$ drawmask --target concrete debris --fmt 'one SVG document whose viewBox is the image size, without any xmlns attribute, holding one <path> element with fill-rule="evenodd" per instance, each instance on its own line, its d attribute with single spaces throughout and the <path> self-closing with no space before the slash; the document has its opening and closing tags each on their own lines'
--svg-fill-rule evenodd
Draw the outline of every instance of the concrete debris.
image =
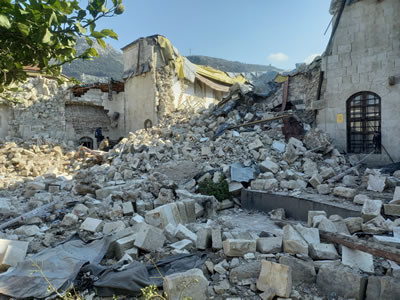
<svg viewBox="0 0 400 300">
<path fill-rule="evenodd" d="M 229 107 L 210 106 L 197 111 L 169 113 L 150 129 L 133 131 L 106 153 L 78 153 L 71 143 L 57 145 L 54 141 L 41 138 L 30 142 L 12 138 L 0 144 L 0 268 L 4 271 L 44 248 L 52 247 L 76 233 L 85 240 L 108 238 L 113 240 L 102 263 L 109 265 L 127 260 L 145 262 L 174 254 L 198 252 L 209 254 L 202 272 L 200 265 L 187 272 L 167 275 L 164 288 L 173 300 L 185 295 L 194 299 L 255 299 L 259 296 L 263 299 L 321 299 L 332 294 L 344 298 L 362 299 L 366 290 L 368 300 L 385 293 L 396 298 L 398 293 L 393 280 L 400 272 L 393 269 L 387 260 L 344 247 L 340 248 L 322 238 L 324 232 L 337 233 L 388 245 L 398 245 L 400 220 L 400 204 L 399 171 L 392 176 L 380 174 L 378 170 L 364 170 L 362 165 L 351 168 L 350 162 L 333 147 L 329 138 L 322 130 L 308 126 L 311 122 L 299 121 L 301 134 L 293 137 L 278 113 L 271 112 L 271 103 L 265 106 L 253 102 L 249 92 L 242 93 L 237 86 L 229 97 Z M 325 212 L 318 206 L 304 214 L 308 224 L 293 221 L 286 223 L 285 210 L 279 207 L 266 214 L 241 210 L 240 195 L 243 190 L 255 190 L 287 196 L 310 198 L 352 209 L 351 214 L 344 216 Z M 205 184 L 212 194 L 199 194 L 199 185 Z M 241 124 L 276 117 L 280 118 L 247 126 Z M 273 222 L 286 224 L 282 231 Z M 297 111 L 293 115 L 300 119 L 301 113 Z M 366 274 L 370 275 L 367 288 Z M 303 288 L 306 283 L 314 288 Z M 46 210 L 39 209 L 46 204 Z"/>
</svg>

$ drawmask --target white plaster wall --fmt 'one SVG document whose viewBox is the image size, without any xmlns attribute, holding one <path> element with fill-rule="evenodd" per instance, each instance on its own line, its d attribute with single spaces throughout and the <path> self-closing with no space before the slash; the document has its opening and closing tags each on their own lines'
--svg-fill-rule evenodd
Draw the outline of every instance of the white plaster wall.
<svg viewBox="0 0 400 300">
<path fill-rule="evenodd" d="M 136 43 L 124 49 L 123 52 L 124 72 L 125 72 L 134 68 L 137 64 L 138 44 Z"/>
<path fill-rule="evenodd" d="M 120 114 L 119 118 L 117 122 L 117 127 L 113 128 L 110 128 L 110 131 L 113 136 L 114 139 L 117 139 L 122 136 L 125 136 L 126 133 L 125 128 L 124 117 L 125 119 L 125 93 L 123 92 L 118 93 L 114 92 L 113 92 L 111 101 L 107 99 L 102 101 L 104 102 L 103 103 L 104 109 L 108 110 L 108 114 L 110 118 L 113 116 L 114 112 L 118 112 Z"/>
<path fill-rule="evenodd" d="M 323 58 L 322 68 L 325 72 L 326 91 L 323 97 L 324 108 L 318 111 L 317 120 L 318 126 L 326 131 L 333 139 L 338 148 L 342 150 L 347 150 L 346 125 L 346 101 L 354 94 L 361 91 L 368 91 L 376 93 L 381 97 L 382 121 L 382 143 L 396 161 L 400 161 L 400 135 L 398 135 L 399 125 L 398 119 L 400 111 L 400 79 L 395 86 L 389 86 L 388 81 L 389 76 L 400 76 L 400 19 L 398 14 L 400 10 L 400 0 L 387 0 L 379 2 L 375 0 L 363 0 L 345 8 L 332 45 L 332 54 Z M 389 162 L 389 158 L 382 149 L 382 154 L 373 155 L 370 160 L 377 164 Z M 337 123 L 337 114 L 344 114 L 344 123 Z"/>
<path fill-rule="evenodd" d="M 177 110 L 188 108 L 208 107 L 212 104 L 217 102 L 221 100 L 216 97 L 218 93 L 211 88 L 200 82 L 196 80 L 195 83 L 185 80 L 183 85 L 177 76 L 174 81 L 173 87 L 174 99 L 174 108 Z M 195 89 L 195 84 L 197 85 Z"/>
<path fill-rule="evenodd" d="M 9 124 L 8 124 L 10 117 L 10 115 L 11 111 L 8 106 L 4 105 L 0 105 L 0 139 L 1 139 L 5 138 L 8 134 Z"/>
<path fill-rule="evenodd" d="M 125 103 L 126 101 L 125 109 L 125 127 L 127 133 L 144 128 L 144 122 L 146 119 L 150 119 L 154 125 L 158 123 L 155 101 L 156 101 L 154 75 L 152 71 L 144 74 L 130 78 L 125 83 Z"/>
</svg>

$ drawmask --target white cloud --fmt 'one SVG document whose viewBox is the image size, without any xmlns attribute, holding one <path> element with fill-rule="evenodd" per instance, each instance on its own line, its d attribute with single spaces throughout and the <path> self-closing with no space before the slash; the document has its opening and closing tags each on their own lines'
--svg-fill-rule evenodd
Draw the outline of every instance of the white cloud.
<svg viewBox="0 0 400 300">
<path fill-rule="evenodd" d="M 316 58 L 314 57 L 320 56 L 320 54 L 316 53 L 318 54 L 312 54 L 305 59 L 304 62 L 304 63 L 309 64 Z"/>
<path fill-rule="evenodd" d="M 289 56 L 281 52 L 277 53 L 273 53 L 268 56 L 268 59 L 273 62 L 284 62 L 289 60 Z"/>
</svg>

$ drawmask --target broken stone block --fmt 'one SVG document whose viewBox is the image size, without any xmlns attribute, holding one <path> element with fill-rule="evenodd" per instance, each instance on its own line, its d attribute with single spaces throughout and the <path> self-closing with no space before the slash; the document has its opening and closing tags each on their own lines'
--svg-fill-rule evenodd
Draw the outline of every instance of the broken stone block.
<svg viewBox="0 0 400 300">
<path fill-rule="evenodd" d="M 303 238 L 291 225 L 287 225 L 283 227 L 283 248 L 284 252 L 292 254 L 299 254 L 308 255 L 308 244 Z"/>
<path fill-rule="evenodd" d="M 138 248 L 149 252 L 158 250 L 159 249 L 163 247 L 166 238 L 165 237 L 160 229 L 156 227 L 150 225 L 144 224 L 146 225 L 141 227 L 141 230 L 137 231 L 137 236 L 134 242 L 134 246 Z M 145 223 L 140 223 L 143 224 Z"/>
<path fill-rule="evenodd" d="M 309 247 L 310 256 L 315 260 L 334 260 L 339 258 L 339 256 L 335 247 L 333 244 L 328 244 L 320 243 L 318 244 L 310 244 Z"/>
<path fill-rule="evenodd" d="M 279 181 L 274 178 L 270 179 L 266 179 L 264 182 L 264 186 L 263 189 L 268 191 L 273 190 L 279 187 Z"/>
<path fill-rule="evenodd" d="M 275 254 L 276 253 L 280 253 L 282 249 L 282 237 L 269 237 L 265 238 L 258 238 L 256 241 L 256 246 L 257 252 L 267 254 L 271 253 Z"/>
<path fill-rule="evenodd" d="M 309 226 L 313 226 L 313 220 L 314 216 L 323 216 L 327 217 L 327 215 L 325 211 L 308 211 L 308 216 L 307 225 Z"/>
<path fill-rule="evenodd" d="M 358 184 L 358 177 L 350 175 L 345 175 L 342 180 L 342 183 L 346 186 L 352 187 L 356 187 Z"/>
<path fill-rule="evenodd" d="M 288 298 L 290 295 L 292 287 L 292 278 L 291 269 L 288 265 L 279 264 L 264 260 L 261 261 L 262 265 L 261 270 L 259 277 L 257 281 L 257 289 L 261 291 L 271 291 L 277 296 Z"/>
<path fill-rule="evenodd" d="M 323 179 L 319 174 L 315 174 L 315 172 L 310 179 L 309 182 L 309 183 L 313 188 L 317 188 L 322 183 Z"/>
<path fill-rule="evenodd" d="M 130 202 L 123 202 L 122 205 L 123 214 L 126 215 L 133 215 L 134 211 L 133 205 L 132 202 L 128 201 Z"/>
<path fill-rule="evenodd" d="M 211 228 L 201 228 L 197 233 L 196 248 L 202 250 L 204 250 L 210 248 L 212 244 L 212 241 Z"/>
<path fill-rule="evenodd" d="M 116 241 L 115 248 L 115 254 L 118 260 L 122 258 L 128 249 L 134 248 L 134 242 L 136 238 L 137 234 L 136 233 L 122 238 Z"/>
<path fill-rule="evenodd" d="M 321 221 L 319 222 L 318 229 L 324 231 L 329 232 L 336 233 L 337 231 L 336 225 L 330 220 L 325 217 L 322 217 Z"/>
<path fill-rule="evenodd" d="M 124 255 L 128 255 L 130 256 L 132 260 L 137 260 L 139 257 L 139 249 L 134 247 L 132 248 L 131 248 L 127 250 L 126 250 Z"/>
<path fill-rule="evenodd" d="M 79 203 L 75 205 L 72 211 L 72 213 L 79 217 L 83 217 L 87 215 L 89 210 L 90 209 L 86 206 L 80 203 Z"/>
<path fill-rule="evenodd" d="M 103 221 L 101 220 L 89 217 L 87 218 L 86 218 L 84 222 L 81 224 L 80 229 L 81 230 L 87 231 L 95 233 L 100 231 L 103 225 Z"/>
<path fill-rule="evenodd" d="M 336 196 L 344 198 L 353 200 L 356 194 L 356 190 L 351 188 L 341 187 L 337 187 L 333 189 L 333 194 Z"/>
<path fill-rule="evenodd" d="M 243 188 L 243 184 L 239 182 L 232 182 L 230 183 L 229 184 L 229 192 L 233 195 L 240 195 L 241 191 Z"/>
<path fill-rule="evenodd" d="M 165 228 L 168 224 L 178 225 L 178 224 L 182 223 L 181 217 L 180 216 L 178 207 L 176 203 L 169 203 L 158 207 L 152 210 L 147 212 L 145 216 L 145 219 L 147 223 L 153 226 L 161 228 Z"/>
<path fill-rule="evenodd" d="M 271 144 L 271 148 L 277 151 L 277 152 L 284 153 L 286 148 L 286 144 L 282 142 L 278 141 L 273 141 L 272 146 Z"/>
<path fill-rule="evenodd" d="M 104 200 L 106 198 L 114 192 L 120 191 L 120 187 L 118 186 L 110 186 L 100 189 L 98 189 L 95 191 L 96 195 L 96 199 L 100 200 Z"/>
<path fill-rule="evenodd" d="M 166 276 L 164 282 L 163 286 L 163 290 L 167 293 L 170 299 L 182 299 L 183 297 L 192 298 L 192 300 L 202 300 L 207 299 L 208 280 L 205 277 L 203 273 L 200 269 L 192 269 L 182 273 L 177 273 L 170 275 Z"/>
<path fill-rule="evenodd" d="M 300 224 L 297 224 L 293 226 L 294 228 L 302 237 L 308 244 L 316 244 L 320 243 L 319 230 L 316 228 L 310 228 L 304 227 Z"/>
<path fill-rule="evenodd" d="M 175 237 L 179 239 L 179 240 L 188 239 L 192 241 L 194 243 L 196 243 L 197 239 L 197 235 L 181 224 L 180 224 L 176 227 L 175 236 Z"/>
<path fill-rule="evenodd" d="M 321 167 L 320 175 L 322 176 L 323 180 L 326 180 L 330 178 L 335 176 L 336 174 L 333 168 L 331 167 Z"/>
<path fill-rule="evenodd" d="M 222 240 L 221 231 L 220 229 L 212 229 L 211 233 L 212 237 L 212 249 L 215 250 L 219 250 L 223 248 Z"/>
<path fill-rule="evenodd" d="M 362 205 L 366 202 L 364 201 L 370 200 L 368 196 L 361 194 L 359 194 L 355 196 L 353 200 L 354 203 Z"/>
<path fill-rule="evenodd" d="M 369 190 L 379 192 L 383 192 L 384 188 L 385 190 L 386 180 L 386 176 L 376 175 L 374 175 L 370 174 L 368 178 L 368 185 L 367 190 Z"/>
<path fill-rule="evenodd" d="M 327 264 L 322 266 L 319 270 L 317 278 L 317 287 L 320 292 L 324 295 L 328 296 L 334 293 L 338 296 L 347 299 L 353 299 L 360 300 L 364 299 L 366 284 L 367 286 L 367 277 L 362 275 L 357 272 L 352 270 L 349 268 L 342 265 L 336 266 L 338 265 L 332 266 Z"/>
<path fill-rule="evenodd" d="M 368 282 L 366 294 L 366 300 L 380 300 L 399 299 L 400 293 L 400 287 L 398 283 L 398 278 L 387 276 L 371 276 L 368 278 Z"/>
<path fill-rule="evenodd" d="M 256 241 L 254 240 L 232 239 L 228 239 L 223 242 L 223 244 L 224 254 L 229 257 L 238 257 L 242 256 L 247 253 L 256 251 Z"/>
<path fill-rule="evenodd" d="M 224 261 L 222 261 L 214 266 L 214 271 L 222 275 L 227 273 L 227 271 L 224 267 L 225 264 L 227 263 L 225 259 Z"/>
<path fill-rule="evenodd" d="M 281 256 L 278 263 L 286 265 L 290 267 L 292 271 L 292 282 L 297 285 L 298 284 L 308 283 L 309 284 L 315 283 L 316 279 L 316 272 L 313 260 L 306 260 L 308 261 L 303 260 L 290 256 Z"/>
<path fill-rule="evenodd" d="M 242 282 L 249 282 L 255 283 L 260 273 L 261 269 L 261 262 L 259 261 L 252 261 L 254 262 L 250 262 L 243 264 L 237 263 L 240 264 L 236 267 L 233 267 L 229 275 L 229 279 L 231 283 L 238 284 Z"/>
<path fill-rule="evenodd" d="M 386 221 L 380 214 L 379 216 L 375 218 L 370 220 L 362 225 L 362 231 L 365 232 L 372 234 L 382 234 L 388 231 L 389 231 L 389 229 L 386 223 Z"/>
<path fill-rule="evenodd" d="M 385 204 L 384 207 L 384 213 L 385 215 L 394 216 L 400 216 L 400 205 L 398 204 Z"/>
<path fill-rule="evenodd" d="M 336 228 L 336 232 L 342 234 L 346 235 L 350 235 L 350 233 L 345 222 L 341 220 L 339 221 L 335 221 L 333 222 Z"/>
<path fill-rule="evenodd" d="M 193 246 L 193 242 L 192 241 L 187 239 L 183 239 L 183 240 L 170 244 L 169 246 L 174 249 L 178 250 L 182 250 L 191 248 Z"/>
<path fill-rule="evenodd" d="M 192 223 L 196 221 L 195 204 L 195 200 L 190 199 L 186 199 L 181 202 L 183 202 L 185 206 L 186 214 L 188 222 L 188 223 Z"/>
<path fill-rule="evenodd" d="M 10 267 L 14 267 L 20 262 L 24 261 L 29 246 L 29 242 L 13 240 L 0 239 L 0 270 L 6 271 Z"/>
<path fill-rule="evenodd" d="M 36 235 L 40 232 L 40 228 L 38 226 L 34 225 L 23 225 L 15 230 L 15 234 L 16 233 L 19 235 L 23 235 L 29 237 L 31 237 Z"/>
<path fill-rule="evenodd" d="M 251 182 L 251 189 L 254 190 L 263 190 L 265 185 L 266 180 L 264 179 L 256 179 Z"/>
<path fill-rule="evenodd" d="M 331 189 L 328 184 L 321 184 L 317 186 L 317 190 L 320 195 L 327 195 L 331 193 Z"/>
<path fill-rule="evenodd" d="M 61 223 L 62 226 L 72 226 L 78 223 L 79 217 L 72 213 L 69 213 L 65 215 Z"/>
<path fill-rule="evenodd" d="M 108 222 L 104 224 L 103 229 L 103 234 L 107 235 L 108 234 L 115 231 L 119 231 L 125 229 L 126 226 L 125 225 L 123 221 L 119 220 L 119 221 L 112 222 Z"/>
<path fill-rule="evenodd" d="M 374 273 L 374 270 L 373 257 L 371 254 L 356 250 L 351 249 L 344 246 L 342 246 L 342 264 L 345 265 L 355 268 L 359 269 L 367 273 Z"/>
<path fill-rule="evenodd" d="M 253 142 L 248 144 L 248 147 L 249 151 L 256 150 L 260 149 L 261 148 L 265 146 L 263 144 L 257 137 Z"/>
<path fill-rule="evenodd" d="M 180 218 L 183 224 L 187 224 L 188 222 L 188 217 L 187 217 L 185 204 L 181 201 L 176 201 L 178 202 L 175 202 L 177 206 L 179 212 Z"/>
<path fill-rule="evenodd" d="M 264 173 L 267 172 L 271 172 L 275 174 L 280 170 L 279 165 L 268 159 L 264 161 L 259 165 L 260 170 Z"/>
<path fill-rule="evenodd" d="M 216 285 L 214 286 L 214 290 L 217 295 L 221 295 L 225 293 L 226 291 L 230 290 L 231 287 L 228 280 L 226 279 L 225 279 L 221 281 Z"/>
<path fill-rule="evenodd" d="M 358 232 L 362 230 L 362 226 L 363 220 L 361 217 L 351 217 L 344 219 L 344 223 L 345 222 L 350 233 L 351 234 Z"/>
<path fill-rule="evenodd" d="M 366 200 L 362 208 L 361 215 L 362 219 L 363 217 L 364 222 L 366 222 L 380 215 L 381 210 L 382 206 L 382 201 L 380 200 Z"/>
<path fill-rule="evenodd" d="M 0 215 L 2 215 L 7 216 L 11 211 L 10 202 L 9 204 L 9 199 L 1 197 L 0 198 Z"/>
<path fill-rule="evenodd" d="M 396 186 L 395 189 L 395 190 L 392 201 L 390 201 L 390 204 L 400 204 L 400 187 Z"/>
</svg>

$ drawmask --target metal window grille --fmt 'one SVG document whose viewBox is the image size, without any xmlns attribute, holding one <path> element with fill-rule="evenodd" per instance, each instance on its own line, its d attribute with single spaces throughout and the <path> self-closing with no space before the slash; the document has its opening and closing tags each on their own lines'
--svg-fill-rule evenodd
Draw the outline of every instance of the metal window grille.
<svg viewBox="0 0 400 300">
<path fill-rule="evenodd" d="M 381 99 L 377 94 L 370 92 L 360 92 L 347 99 L 347 147 L 349 153 L 369 153 L 375 150 L 377 153 L 381 153 L 381 146 L 374 144 L 374 135 L 381 135 Z"/>
</svg>

